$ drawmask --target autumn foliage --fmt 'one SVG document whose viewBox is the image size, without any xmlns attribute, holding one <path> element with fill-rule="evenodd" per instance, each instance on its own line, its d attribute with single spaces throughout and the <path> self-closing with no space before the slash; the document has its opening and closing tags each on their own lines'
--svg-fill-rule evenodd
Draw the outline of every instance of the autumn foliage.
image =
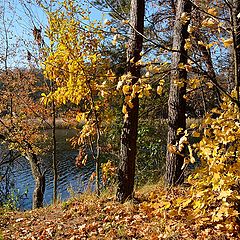
<svg viewBox="0 0 240 240">
<path fill-rule="evenodd" d="M 158 58 L 150 54 L 139 53 L 140 60 L 129 59 L 129 65 L 139 70 L 138 78 L 127 71 L 122 76 L 117 76 L 112 69 L 111 56 L 107 55 L 106 46 L 111 36 L 115 45 L 119 37 L 115 28 L 108 33 L 106 27 L 112 23 L 90 22 L 88 11 L 80 7 L 77 1 L 67 0 L 56 3 L 51 11 L 42 5 L 46 12 L 49 24 L 46 33 L 50 45 L 41 46 L 41 64 L 45 77 L 53 86 L 50 92 L 41 93 L 41 105 L 31 97 L 35 90 L 27 86 L 36 84 L 31 74 L 20 75 L 22 82 L 12 81 L 20 72 L 14 73 L 9 71 L 2 79 L 4 96 L 0 106 L 2 111 L 11 99 L 14 104 L 10 114 L 6 114 L 0 121 L 1 125 L 0 130 L 7 138 L 9 150 L 17 150 L 24 155 L 26 151 L 24 142 L 37 143 L 39 139 L 39 123 L 33 120 L 36 116 L 36 108 L 42 115 L 47 111 L 43 108 L 52 102 L 59 108 L 64 107 L 69 108 L 79 125 L 78 134 L 72 141 L 73 145 L 80 148 L 76 164 L 81 167 L 85 165 L 91 151 L 91 157 L 96 163 L 95 177 L 99 196 L 100 165 L 102 168 L 102 185 L 106 186 L 109 179 L 114 179 L 117 170 L 111 159 L 101 164 L 100 153 L 106 148 L 109 153 L 113 146 L 105 142 L 104 136 L 114 124 L 118 113 L 126 123 L 133 108 L 134 99 L 140 99 L 140 110 L 150 102 L 155 106 L 160 97 L 170 89 L 174 91 L 172 96 L 175 100 L 179 95 L 178 90 L 184 87 L 181 97 L 187 109 L 194 106 L 188 113 L 196 116 L 195 109 L 199 110 L 201 119 L 196 120 L 189 126 L 185 126 L 187 112 L 180 112 L 184 118 L 183 127 L 177 128 L 177 118 L 172 122 L 168 121 L 173 128 L 176 139 L 165 146 L 171 155 L 180 156 L 183 161 L 179 169 L 181 180 L 186 179 L 182 186 L 174 186 L 176 182 L 167 187 L 161 183 L 145 192 L 134 191 L 131 201 L 126 196 L 126 204 L 117 203 L 112 196 L 98 198 L 89 194 L 68 201 L 61 204 L 37 211 L 16 214 L 3 212 L 1 226 L 5 239 L 160 239 L 239 239 L 240 183 L 240 146 L 239 59 L 239 47 L 236 40 L 234 25 L 226 19 L 231 17 L 224 10 L 222 0 L 218 8 L 211 0 L 211 6 L 207 7 L 200 1 L 195 1 L 189 13 L 183 12 L 178 20 L 180 25 L 185 27 L 186 37 L 179 51 L 149 40 L 145 35 L 144 39 L 153 49 L 161 48 L 161 52 L 168 53 Z M 173 52 L 178 54 L 183 53 L 171 70 L 170 56 Z M 170 71 L 175 71 L 171 76 L 178 72 L 184 72 L 184 76 L 169 79 Z M 235 76 L 225 73 L 227 68 L 235 70 Z M 160 122 L 160 118 L 147 113 L 146 116 Z M 41 149 L 34 145 L 31 152 L 40 153 Z M 179 111 L 173 101 L 174 118 Z M 129 27 L 129 21 L 123 19 L 122 24 Z M 130 125 L 126 124 L 126 133 L 130 133 Z M 227 86 L 230 79 L 233 86 Z M 31 128 L 27 127 L 31 121 Z"/>
</svg>

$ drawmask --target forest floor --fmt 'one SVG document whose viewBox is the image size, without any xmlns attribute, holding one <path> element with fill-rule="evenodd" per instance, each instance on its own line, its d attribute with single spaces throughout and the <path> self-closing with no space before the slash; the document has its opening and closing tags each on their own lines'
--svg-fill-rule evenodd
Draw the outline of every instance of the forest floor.
<svg viewBox="0 0 240 240">
<path fill-rule="evenodd" d="M 185 187 L 168 190 L 159 185 L 150 185 L 135 193 L 135 199 L 122 204 L 115 201 L 108 193 L 98 198 L 94 194 L 86 193 L 78 197 L 74 197 L 65 202 L 60 203 L 43 208 L 24 212 L 2 210 L 0 213 L 0 240 L 6 240 L 25 239 L 29 240 L 40 239 L 46 240 L 51 239 L 77 240 L 78 239 L 145 239 L 151 240 L 162 239 L 167 239 L 171 240 L 184 239 L 190 240 L 195 239 L 203 240 L 208 239 L 240 239 L 240 235 L 236 236 L 221 231 L 210 226 L 204 226 L 192 224 L 188 221 L 186 216 L 174 212 L 172 216 L 155 210 L 161 207 L 161 202 L 153 200 L 164 195 L 170 198 L 180 196 L 186 192 Z"/>
</svg>

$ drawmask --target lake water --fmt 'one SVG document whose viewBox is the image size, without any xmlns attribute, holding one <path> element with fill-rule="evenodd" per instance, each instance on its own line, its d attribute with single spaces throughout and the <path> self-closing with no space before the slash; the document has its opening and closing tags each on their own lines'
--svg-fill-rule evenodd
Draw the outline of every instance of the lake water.
<svg viewBox="0 0 240 240">
<path fill-rule="evenodd" d="M 74 135 L 73 130 L 61 129 L 56 130 L 57 140 L 57 151 L 58 171 L 59 175 L 58 180 L 58 193 L 61 200 L 65 200 L 70 197 L 71 190 L 77 193 L 82 192 L 89 187 L 89 179 L 91 175 L 94 170 L 94 163 L 90 161 L 82 168 L 80 169 L 75 166 L 75 158 L 78 154 L 78 150 L 74 150 L 66 140 Z M 27 196 L 20 203 L 20 209 L 31 209 L 32 205 L 32 196 L 34 188 L 34 181 L 28 161 L 24 158 L 21 158 L 15 166 L 13 170 L 15 183 L 15 188 L 19 189 L 20 193 L 24 193 L 27 189 L 28 193 Z M 43 161 L 44 169 L 46 169 L 46 185 L 44 201 L 45 205 L 52 203 L 53 192 L 53 179 L 52 168 L 51 151 L 43 157 Z"/>
</svg>

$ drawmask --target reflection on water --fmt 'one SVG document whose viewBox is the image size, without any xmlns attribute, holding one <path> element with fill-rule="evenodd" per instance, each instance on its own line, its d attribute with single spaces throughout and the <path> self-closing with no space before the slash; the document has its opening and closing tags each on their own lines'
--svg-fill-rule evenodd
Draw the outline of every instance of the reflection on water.
<svg viewBox="0 0 240 240">
<path fill-rule="evenodd" d="M 87 187 L 89 178 L 94 170 L 94 165 L 92 161 L 89 161 L 84 167 L 80 169 L 75 166 L 75 158 L 78 154 L 78 150 L 72 149 L 69 142 L 66 142 L 66 139 L 72 137 L 75 133 L 71 130 L 63 129 L 59 129 L 56 131 L 57 139 L 57 149 L 58 171 L 59 175 L 58 180 L 58 191 L 60 199 L 63 200 L 67 199 L 70 195 L 68 189 L 71 188 L 76 192 L 80 192 L 84 191 Z M 30 167 L 27 160 L 25 158 L 21 158 L 16 166 L 15 165 L 14 171 L 15 187 L 19 189 L 21 194 L 28 190 L 28 194 L 26 199 L 21 202 L 21 209 L 30 209 L 32 206 L 32 195 L 34 188 L 34 180 L 32 176 Z M 46 187 L 45 192 L 44 205 L 52 203 L 53 192 L 53 183 L 52 185 L 53 179 L 52 169 L 51 151 L 42 157 L 43 161 L 44 169 L 46 169 Z"/>
</svg>

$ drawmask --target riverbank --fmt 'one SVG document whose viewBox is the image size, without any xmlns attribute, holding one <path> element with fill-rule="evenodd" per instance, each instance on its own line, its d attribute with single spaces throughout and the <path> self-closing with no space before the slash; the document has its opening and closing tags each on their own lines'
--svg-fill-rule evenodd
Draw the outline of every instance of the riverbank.
<svg viewBox="0 0 240 240">
<path fill-rule="evenodd" d="M 108 194 L 105 194 L 99 198 L 90 193 L 86 193 L 78 197 L 73 198 L 68 201 L 36 210 L 21 212 L 14 212 L 2 211 L 0 219 L 0 239 L 8 240 L 23 239 L 67 239 L 71 240 L 84 239 L 104 239 L 108 240 L 113 239 L 153 239 L 176 239 L 198 240 L 217 239 L 239 239 L 240 235 L 232 235 L 225 231 L 208 226 L 200 225 L 200 219 L 190 220 L 184 214 L 184 212 L 179 213 L 175 212 L 171 215 L 169 206 L 163 211 L 159 211 L 165 204 L 164 199 L 168 198 L 169 202 L 174 198 L 187 194 L 185 187 L 172 189 L 168 191 L 160 184 L 147 186 L 135 193 L 136 199 L 133 201 L 129 201 L 123 204 L 114 201 L 114 197 Z M 156 199 L 163 199 L 157 202 Z"/>
</svg>

